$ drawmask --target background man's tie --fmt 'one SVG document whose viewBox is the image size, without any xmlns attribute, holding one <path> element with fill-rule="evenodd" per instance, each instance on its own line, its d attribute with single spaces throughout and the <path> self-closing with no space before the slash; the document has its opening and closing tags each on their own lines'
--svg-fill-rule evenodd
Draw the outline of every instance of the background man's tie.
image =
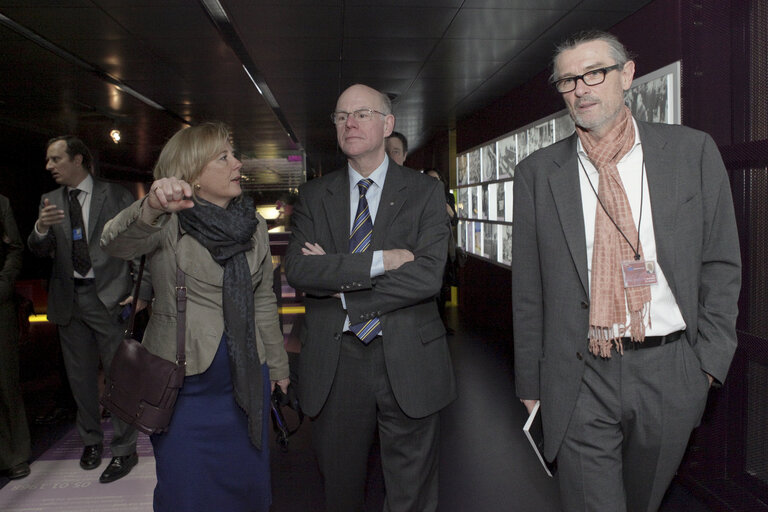
<svg viewBox="0 0 768 512">
<path fill-rule="evenodd" d="M 373 181 L 369 179 L 363 179 L 358 182 L 359 194 L 360 192 L 357 211 L 350 235 L 349 244 L 350 253 L 359 253 L 367 251 L 371 245 L 373 225 L 366 196 L 366 193 Z M 358 338 L 366 344 L 370 343 L 381 332 L 380 319 L 376 317 L 366 322 L 351 325 L 350 328 Z"/>
<path fill-rule="evenodd" d="M 80 190 L 74 189 L 69 192 L 69 211 L 72 230 L 72 235 L 73 243 L 72 247 L 73 267 L 80 275 L 85 276 L 91 268 L 91 261 L 89 255 L 81 207 L 78 197 Z"/>
</svg>

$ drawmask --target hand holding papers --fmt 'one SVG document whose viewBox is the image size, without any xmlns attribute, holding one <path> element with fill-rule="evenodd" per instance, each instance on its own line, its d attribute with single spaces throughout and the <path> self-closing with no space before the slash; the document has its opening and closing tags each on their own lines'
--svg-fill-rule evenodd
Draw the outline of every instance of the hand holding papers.
<svg viewBox="0 0 768 512">
<path fill-rule="evenodd" d="M 546 461 L 543 455 L 543 433 L 541 415 L 539 414 L 540 402 L 537 401 L 530 414 L 523 428 L 524 433 L 529 441 L 548 476 L 552 477 L 555 470 L 555 465 Z"/>
</svg>

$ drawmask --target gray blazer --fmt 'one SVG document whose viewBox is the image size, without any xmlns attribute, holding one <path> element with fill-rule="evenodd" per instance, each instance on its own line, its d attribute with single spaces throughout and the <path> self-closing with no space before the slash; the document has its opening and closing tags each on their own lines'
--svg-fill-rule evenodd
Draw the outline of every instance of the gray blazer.
<svg viewBox="0 0 768 512">
<path fill-rule="evenodd" d="M 98 296 L 108 310 L 116 309 L 119 302 L 132 294 L 132 280 L 128 262 L 108 255 L 99 247 L 99 240 L 104 224 L 134 201 L 131 193 L 123 186 L 98 179 L 94 177 L 93 192 L 90 205 L 87 239 L 90 256 L 95 276 L 95 284 Z M 47 312 L 48 319 L 57 324 L 69 324 L 74 296 L 74 287 L 72 257 L 72 231 L 69 218 L 66 214 L 63 223 L 51 226 L 46 236 L 39 239 L 33 228 L 27 240 L 30 251 L 37 256 L 54 258 L 50 278 Z M 69 201 L 66 187 L 61 187 L 42 195 L 40 205 L 42 209 L 45 198 L 67 212 Z"/>
<path fill-rule="evenodd" d="M 138 200 L 105 225 L 101 240 L 104 250 L 116 257 L 128 259 L 147 254 L 147 265 L 151 270 L 151 280 L 154 297 L 150 319 L 144 334 L 143 343 L 149 351 L 173 362 L 176 355 L 176 325 L 177 309 L 175 295 L 177 266 L 184 271 L 188 297 L 185 335 L 186 375 L 203 373 L 211 364 L 218 348 L 224 329 L 222 302 L 223 267 L 214 260 L 207 249 L 191 236 L 179 236 L 179 224 L 177 215 L 163 215 L 151 226 L 139 219 L 142 200 Z M 260 223 L 252 238 L 253 248 L 246 253 L 250 270 L 254 300 L 254 316 L 257 350 L 262 363 L 266 362 L 269 368 L 271 381 L 289 377 L 288 359 L 283 344 L 283 336 L 279 325 L 275 294 L 273 290 L 273 268 L 267 230 L 266 221 L 256 213 Z"/>
<path fill-rule="evenodd" d="M 558 451 L 575 405 L 587 355 L 589 300 L 586 243 L 577 163 L 576 134 L 533 154 L 518 165 L 515 172 L 512 283 L 516 389 L 520 399 L 541 399 L 545 442 L 545 456 L 551 461 Z M 704 371 L 720 382 L 724 382 L 736 345 L 735 325 L 741 275 L 739 245 L 729 181 L 722 159 L 713 140 L 707 134 L 685 127 L 637 122 L 645 160 L 659 263 L 663 269 L 687 326 L 686 336 Z"/>
<path fill-rule="evenodd" d="M 364 253 L 349 254 L 350 207 L 348 174 L 346 168 L 302 185 L 292 216 L 293 228 L 286 258 L 288 282 L 295 288 L 306 292 L 306 311 L 299 368 L 299 390 L 302 407 L 310 416 L 317 415 L 325 402 L 333 382 L 340 350 L 341 335 L 346 314 L 354 324 L 378 315 L 383 328 L 383 347 L 387 371 L 395 397 L 405 413 L 414 418 L 424 417 L 439 410 L 455 398 L 455 382 L 443 324 L 438 313 L 434 297 L 439 293 L 446 258 L 449 230 L 443 188 L 438 181 L 390 162 L 373 230 L 372 250 Z M 372 279 L 370 273 L 373 251 L 398 248 L 413 251 L 416 260 Z M 306 241 L 319 243 L 327 253 L 323 256 L 304 256 L 300 251 Z M 341 300 L 332 294 L 344 292 L 347 310 L 343 309 Z"/>
</svg>

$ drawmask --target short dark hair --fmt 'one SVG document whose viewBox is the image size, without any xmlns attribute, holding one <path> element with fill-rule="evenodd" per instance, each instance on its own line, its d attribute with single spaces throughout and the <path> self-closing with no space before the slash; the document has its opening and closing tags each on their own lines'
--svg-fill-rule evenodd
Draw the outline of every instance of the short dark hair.
<svg viewBox="0 0 768 512">
<path fill-rule="evenodd" d="M 549 80 L 553 82 L 558 79 L 555 75 L 557 58 L 565 51 L 573 49 L 581 44 L 593 41 L 602 41 L 608 44 L 612 56 L 618 65 L 623 66 L 627 62 L 634 59 L 635 55 L 631 54 L 615 35 L 601 30 L 592 29 L 580 31 L 570 36 L 557 45 L 552 60 L 552 73 Z"/>
<path fill-rule="evenodd" d="M 408 152 L 408 144 L 407 139 L 402 133 L 395 131 L 393 131 L 390 136 L 386 137 L 389 138 L 396 138 L 400 140 L 403 146 L 403 152 L 406 153 Z"/>
<path fill-rule="evenodd" d="M 58 136 L 47 141 L 46 150 L 53 144 L 59 141 L 65 141 L 67 147 L 66 152 L 72 160 L 77 155 L 82 155 L 82 164 L 85 169 L 90 172 L 93 170 L 92 165 L 93 159 L 90 151 L 80 138 L 69 135 Z"/>
</svg>

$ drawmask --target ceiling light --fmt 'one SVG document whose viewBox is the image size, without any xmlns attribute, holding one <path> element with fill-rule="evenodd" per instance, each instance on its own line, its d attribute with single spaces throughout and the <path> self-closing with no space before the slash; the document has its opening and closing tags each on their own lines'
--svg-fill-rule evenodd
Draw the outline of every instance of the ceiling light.
<svg viewBox="0 0 768 512">
<path fill-rule="evenodd" d="M 110 137 L 115 144 L 119 143 L 121 139 L 121 132 L 117 129 L 112 129 L 109 134 Z"/>
</svg>

